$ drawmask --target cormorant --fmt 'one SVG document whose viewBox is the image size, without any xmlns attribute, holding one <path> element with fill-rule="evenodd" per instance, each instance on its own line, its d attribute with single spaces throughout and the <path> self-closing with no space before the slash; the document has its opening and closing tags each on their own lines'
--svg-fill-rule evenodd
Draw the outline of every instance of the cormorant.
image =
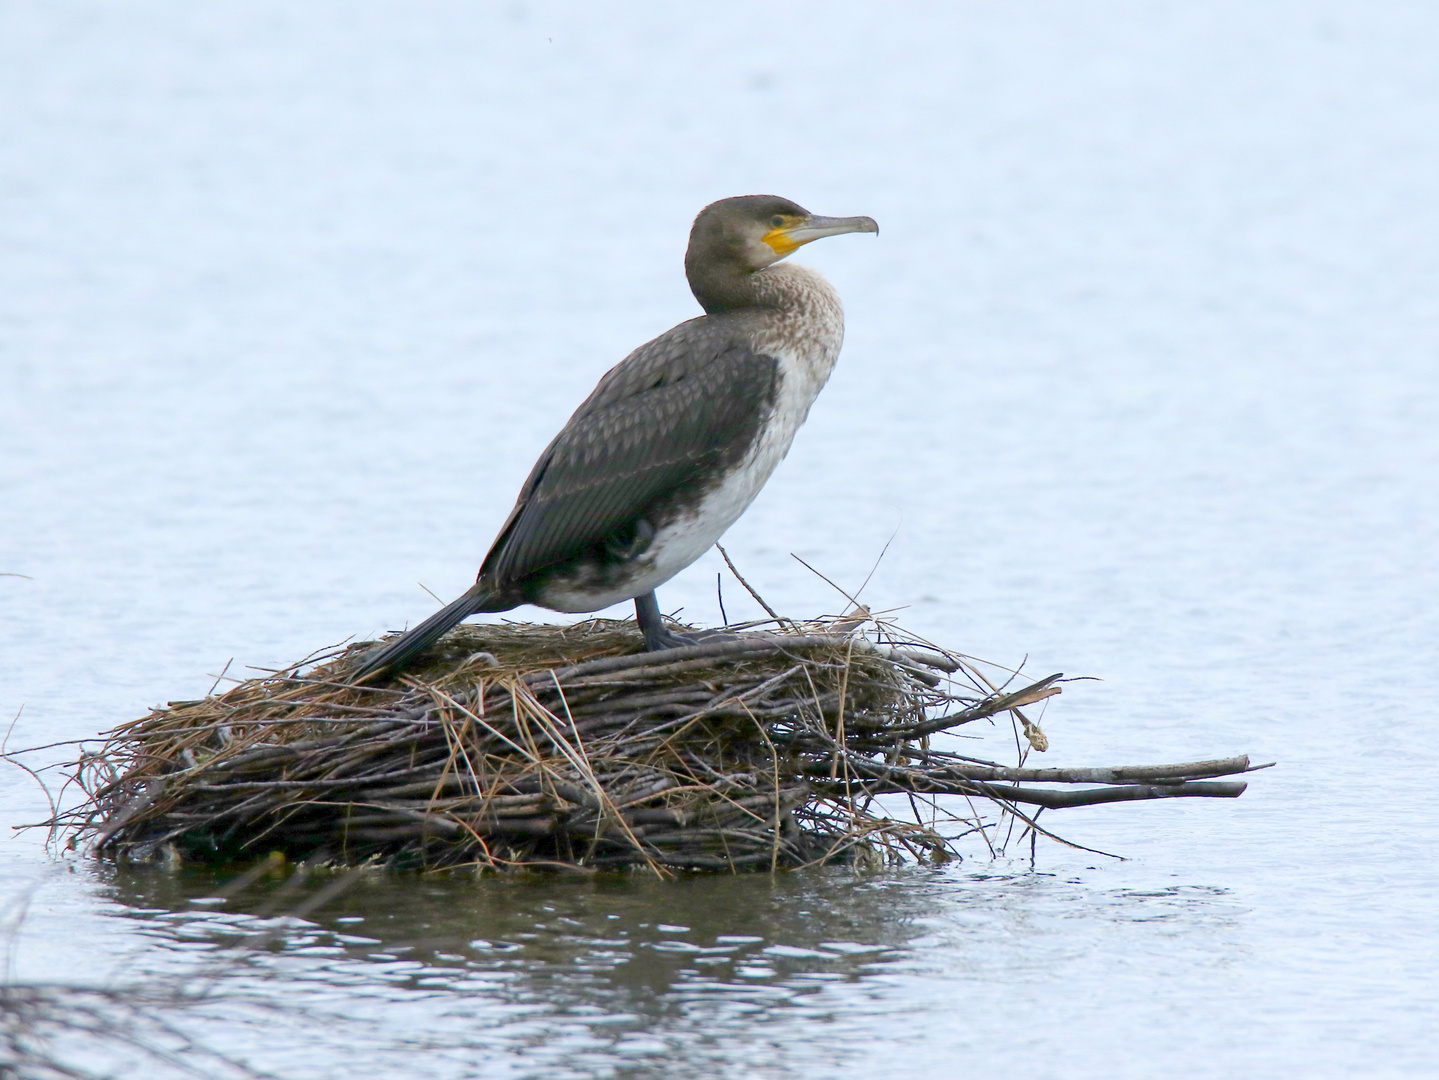
<svg viewBox="0 0 1439 1080">
<path fill-rule="evenodd" d="M 779 261 L 812 240 L 843 233 L 879 231 L 873 218 L 822 218 L 776 195 L 753 195 L 720 200 L 704 208 L 694 220 L 685 259 L 686 278 L 705 314 L 680 324 L 639 348 L 608 372 L 540 456 L 469 591 L 414 628 L 377 648 L 361 662 L 353 677 L 401 668 L 469 614 L 506 611 L 526 602 L 560 612 L 592 612 L 632 598 L 647 649 L 658 650 L 692 642 L 664 627 L 654 590 L 700 557 L 747 508 L 785 454 L 836 361 L 844 335 L 839 296 L 818 272 Z"/>
</svg>

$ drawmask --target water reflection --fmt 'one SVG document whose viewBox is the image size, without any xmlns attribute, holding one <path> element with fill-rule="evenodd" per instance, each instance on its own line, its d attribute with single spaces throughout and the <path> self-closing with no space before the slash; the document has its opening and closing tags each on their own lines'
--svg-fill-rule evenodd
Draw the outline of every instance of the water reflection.
<svg viewBox="0 0 1439 1080">
<path fill-rule="evenodd" d="M 1063 1030 L 1073 1053 L 1147 1030 L 1169 1006 L 1153 994 L 1151 970 L 1162 962 L 1196 999 L 1229 994 L 1233 963 L 1254 960 L 1245 906 L 1229 892 L 1129 863 L 1095 868 L 1079 861 L 1036 872 L 1019 861 L 858 874 L 839 868 L 781 874 L 660 880 L 640 875 L 488 877 L 318 873 L 297 883 L 291 867 L 252 876 L 206 869 L 93 867 L 125 939 L 139 945 L 126 966 L 146 986 L 181 986 L 189 995 L 172 1019 L 207 1047 L 281 1077 L 452 1077 L 817 1077 L 886 1069 L 896 1039 L 905 1043 L 904 1075 L 948 1075 L 955 1055 L 982 1052 L 1021 1031 Z M 1105 1027 L 1093 1025 L 1089 999 L 1077 986 L 1129 1005 Z"/>
<path fill-rule="evenodd" d="M 845 871 L 660 880 L 646 877 L 419 878 L 377 873 L 358 876 L 344 892 L 303 919 L 275 916 L 274 911 L 298 908 L 336 878 L 320 876 L 289 892 L 284 875 L 267 876 L 227 895 L 230 876 L 203 870 L 170 871 L 109 869 L 107 881 L 121 917 L 134 921 L 192 978 L 196 949 L 214 953 L 202 964 L 230 994 L 284 1002 L 293 1037 L 308 1047 L 306 1071 L 342 1052 L 350 1076 L 418 1047 L 458 1055 L 427 1075 L 629 1076 L 646 1061 L 673 1076 L 786 1075 L 820 1050 L 783 1034 L 795 1022 L 835 1024 L 853 1011 L 851 996 L 869 997 L 868 983 L 911 958 L 910 941 L 928 934 L 942 875 L 923 869 L 868 879 Z M 856 1052 L 843 1038 L 819 1055 L 831 1067 Z M 344 1015 L 331 1011 L 338 992 L 344 994 Z"/>
</svg>

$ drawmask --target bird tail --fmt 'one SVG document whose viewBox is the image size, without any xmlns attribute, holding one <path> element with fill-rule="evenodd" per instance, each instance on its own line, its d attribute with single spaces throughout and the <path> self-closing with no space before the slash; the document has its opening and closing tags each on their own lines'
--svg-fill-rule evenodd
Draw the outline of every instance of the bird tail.
<svg viewBox="0 0 1439 1080">
<path fill-rule="evenodd" d="M 364 658 L 350 676 L 350 682 L 357 683 L 369 676 L 385 670 L 397 673 L 405 668 L 413 659 L 431 646 L 445 633 L 470 615 L 484 610 L 492 596 L 491 590 L 477 583 L 463 595 L 408 631 L 377 648 Z"/>
</svg>

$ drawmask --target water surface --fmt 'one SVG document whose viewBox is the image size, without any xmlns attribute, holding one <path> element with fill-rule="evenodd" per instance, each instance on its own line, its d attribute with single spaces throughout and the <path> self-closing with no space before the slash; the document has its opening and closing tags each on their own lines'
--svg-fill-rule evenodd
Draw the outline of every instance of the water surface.
<svg viewBox="0 0 1439 1080">
<path fill-rule="evenodd" d="M 679 269 L 688 220 L 713 197 L 773 190 L 824 214 L 872 214 L 883 230 L 806 249 L 845 297 L 850 327 L 843 360 L 782 469 L 724 542 L 752 582 L 782 611 L 813 616 L 844 602 L 790 553 L 868 599 L 929 638 L 1000 663 L 1103 679 L 1071 685 L 1043 714 L 1053 764 L 1149 763 L 1247 753 L 1280 763 L 1239 800 L 1108 806 L 1053 815 L 1065 836 L 1128 862 L 1042 843 L 1036 858 L 857 875 L 836 871 L 732 879 L 368 878 L 300 918 L 279 919 L 327 884 L 265 879 L 227 895 L 226 875 L 101 867 L 23 834 L 0 844 L 1 897 L 14 915 L 13 978 L 204 989 L 173 1016 L 206 1045 L 282 1076 L 943 1076 L 1000 1069 L 1040 1076 L 1426 1076 L 1438 1047 L 1432 651 L 1439 634 L 1439 288 L 1439 15 L 1428 5 L 1063 3 L 626 5 L 412 3 L 33 5 L 0 0 L 0 573 L 0 630 L 0 706 L 14 747 L 82 737 L 208 688 L 225 664 L 279 666 L 327 644 L 416 621 L 465 588 L 534 457 L 605 368 L 694 310 Z M 710 555 L 660 592 L 665 607 L 713 624 L 719 559 Z M 47 802 L 23 772 L 0 771 L 0 824 L 40 820 Z M 724 604 L 735 619 L 758 611 L 729 583 Z"/>
</svg>

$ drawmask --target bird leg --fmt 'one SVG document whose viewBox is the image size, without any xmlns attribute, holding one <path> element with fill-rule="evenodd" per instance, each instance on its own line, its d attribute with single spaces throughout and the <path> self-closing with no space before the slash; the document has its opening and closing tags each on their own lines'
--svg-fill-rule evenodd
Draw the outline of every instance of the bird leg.
<svg viewBox="0 0 1439 1080">
<path fill-rule="evenodd" d="M 644 638 L 647 651 L 659 651 L 713 641 L 723 636 L 715 633 L 685 634 L 665 628 L 654 590 L 635 598 L 636 619 Z"/>
</svg>

